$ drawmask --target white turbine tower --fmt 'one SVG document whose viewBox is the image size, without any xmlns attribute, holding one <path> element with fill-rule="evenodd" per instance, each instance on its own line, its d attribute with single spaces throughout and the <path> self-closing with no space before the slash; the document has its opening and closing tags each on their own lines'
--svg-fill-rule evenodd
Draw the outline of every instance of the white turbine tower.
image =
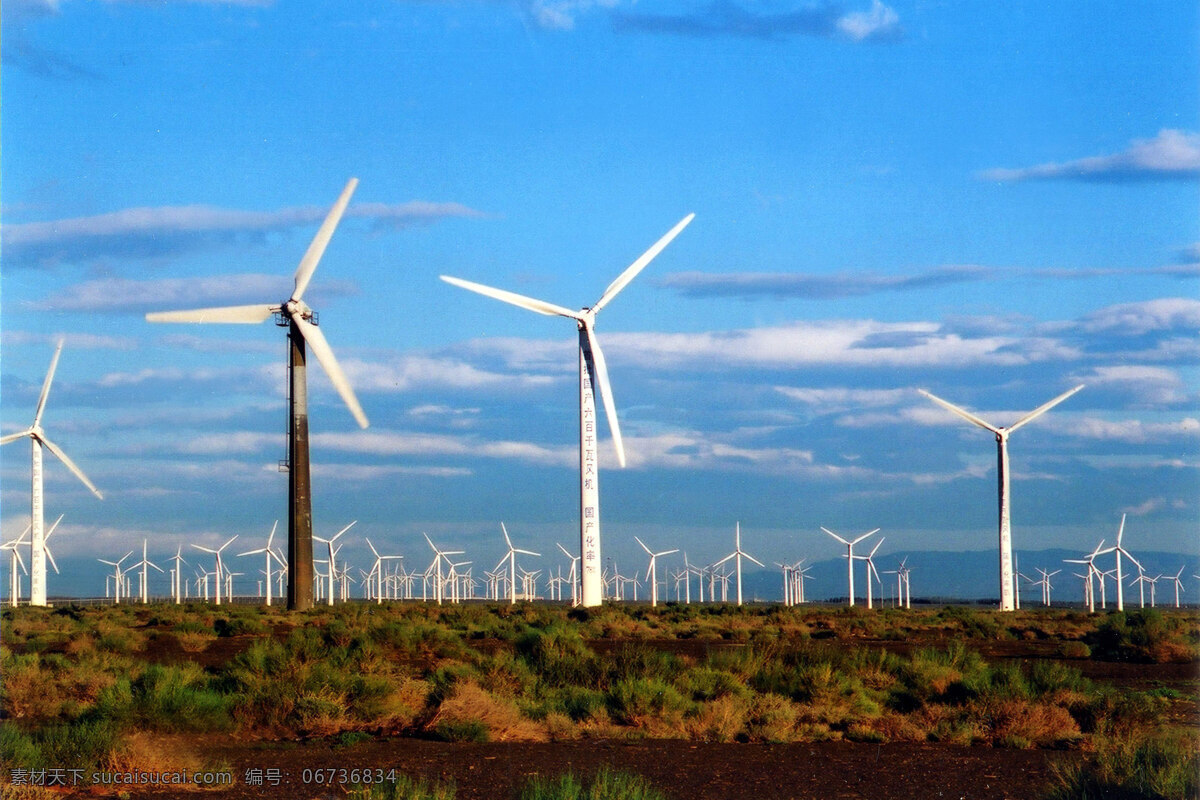
<svg viewBox="0 0 1200 800">
<path fill-rule="evenodd" d="M 650 582 L 651 590 L 651 606 L 656 608 L 658 595 L 657 588 L 656 561 L 658 557 L 673 554 L 679 552 L 678 549 L 674 549 L 657 553 L 650 550 L 641 539 L 635 536 L 635 539 L 642 548 L 650 557 L 647 573 L 647 578 Z M 740 603 L 740 590 L 739 592 L 739 605 Z M 740 577 L 739 579 L 739 591 L 740 589 Z M 738 547 L 740 551 L 740 541 Z"/>
<path fill-rule="evenodd" d="M 293 293 L 282 303 L 152 313 L 145 315 L 149 322 L 214 323 L 261 323 L 274 316 L 278 326 L 288 328 L 289 362 L 288 472 L 289 476 L 288 575 L 288 609 L 307 610 L 313 606 L 312 519 L 306 372 L 306 346 L 311 349 L 335 388 L 361 428 L 366 428 L 369 423 L 346 377 L 318 325 L 317 314 L 301 299 L 357 185 L 357 179 L 352 178 L 322 224 L 295 272 Z"/>
<path fill-rule="evenodd" d="M 871 579 L 873 572 L 875 577 L 876 581 L 881 581 L 879 574 L 873 562 L 873 557 L 885 539 L 881 538 L 866 556 L 852 556 L 853 559 L 865 561 L 866 567 L 867 591 L 866 596 L 868 609 L 873 609 L 873 585 Z"/>
<path fill-rule="evenodd" d="M 695 214 L 688 214 L 611 283 L 593 306 L 576 311 L 507 291 L 443 275 L 442 280 L 465 289 L 544 315 L 568 317 L 576 322 L 579 337 L 580 473 L 580 527 L 582 570 L 582 606 L 589 607 L 601 605 L 603 598 L 601 566 L 596 413 L 594 389 L 598 386 L 620 467 L 624 467 L 626 460 L 605 360 L 594 332 L 595 316 L 655 257 L 691 222 Z"/>
<path fill-rule="evenodd" d="M 742 559 L 745 558 L 763 568 L 764 564 L 742 550 L 740 542 L 740 521 L 735 524 L 735 551 L 723 558 L 713 564 L 712 568 L 719 566 L 732 559 L 735 560 L 736 569 L 737 591 L 737 606 L 743 605 L 742 579 Z"/>
<path fill-rule="evenodd" d="M 1181 576 L 1184 568 L 1182 565 L 1177 575 L 1172 577 L 1168 576 L 1170 580 L 1174 583 L 1175 601 L 1175 608 L 1180 608 L 1180 594 L 1183 590 Z"/>
<path fill-rule="evenodd" d="M 1127 515 L 1123 514 L 1118 531 L 1116 545 L 1099 551 L 1095 555 L 1104 555 L 1108 553 L 1115 553 L 1116 568 L 1115 573 L 1117 592 L 1117 605 L 1118 611 L 1123 611 L 1123 586 L 1122 555 L 1124 555 L 1142 571 L 1142 566 L 1122 545 L 1123 532 Z"/>
<path fill-rule="evenodd" d="M 272 558 L 278 558 L 271 549 L 271 545 L 278 526 L 278 520 L 276 520 L 269 535 L 266 545 L 261 548 L 237 554 L 241 557 L 263 553 L 265 561 L 264 577 L 265 583 L 265 605 L 270 607 L 272 603 L 271 582 L 271 564 Z"/>
<path fill-rule="evenodd" d="M 61 339 L 57 346 L 44 381 L 36 408 L 32 425 L 26 430 L 0 437 L 0 446 L 26 437 L 30 438 L 32 459 L 31 474 L 31 514 L 30 605 L 47 606 L 44 511 L 43 464 L 43 446 L 53 454 L 99 499 L 103 499 L 103 495 L 72 460 L 55 443 L 48 439 L 41 423 L 49 392 L 63 345 Z"/>
<path fill-rule="evenodd" d="M 853 552 L 853 546 L 870 536 L 878 532 L 880 528 L 867 532 L 852 540 L 847 540 L 827 528 L 821 527 L 821 530 L 848 547 L 847 560 L 848 558 L 848 586 L 849 606 L 855 606 L 854 585 L 854 578 L 853 563 L 855 559 Z"/>
<path fill-rule="evenodd" d="M 1080 384 L 1026 414 L 1008 427 L 996 426 L 965 410 L 938 397 L 923 389 L 918 391 L 937 404 L 968 421 L 993 433 L 997 444 L 999 511 L 998 533 L 999 539 L 1000 611 L 1015 611 L 1013 583 L 1013 562 L 1010 505 L 1010 476 L 1007 444 L 1009 436 L 1016 430 L 1032 421 L 1082 389 L 1084 385 Z"/>
<path fill-rule="evenodd" d="M 507 552 L 494 569 L 498 569 L 507 562 L 509 574 L 510 593 L 510 604 L 515 604 L 516 600 L 516 566 L 515 557 L 517 553 L 528 555 L 540 558 L 540 554 L 532 551 L 514 548 L 505 526 L 501 521 L 501 526 L 507 548 Z"/>
<path fill-rule="evenodd" d="M 227 541 L 219 548 L 213 549 L 199 545 L 193 544 L 191 546 L 202 551 L 214 554 L 216 566 L 215 579 L 215 605 L 221 605 L 222 581 L 225 573 L 222 560 L 222 551 L 238 538 L 237 534 Z"/>
</svg>

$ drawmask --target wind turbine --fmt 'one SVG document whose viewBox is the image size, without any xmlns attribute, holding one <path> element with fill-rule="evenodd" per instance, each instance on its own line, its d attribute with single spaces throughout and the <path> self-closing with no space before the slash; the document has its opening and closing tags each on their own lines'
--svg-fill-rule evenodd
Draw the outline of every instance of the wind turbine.
<svg viewBox="0 0 1200 800">
<path fill-rule="evenodd" d="M 289 361 L 288 473 L 289 477 L 288 556 L 288 609 L 307 610 L 313 606 L 312 519 L 306 372 L 306 344 L 311 350 L 361 428 L 366 428 L 369 423 L 348 381 L 318 325 L 317 314 L 301 299 L 357 185 L 357 179 L 351 178 L 327 216 L 300 262 L 294 277 L 294 289 L 287 301 L 274 305 L 266 304 L 151 313 L 145 316 L 151 322 L 226 323 L 261 323 L 274 316 L 279 327 L 288 327 Z"/>
<path fill-rule="evenodd" d="M 185 591 L 187 587 L 186 581 L 182 581 L 181 576 L 181 565 L 187 563 L 181 556 L 181 544 L 177 548 L 177 554 L 169 560 L 176 562 L 172 574 L 172 587 L 174 600 L 175 604 L 180 604 L 181 600 L 180 595 L 180 584 L 183 583 Z"/>
<path fill-rule="evenodd" d="M 1104 540 L 1102 539 L 1094 551 L 1083 559 L 1063 559 L 1064 563 L 1073 563 L 1087 565 L 1087 571 L 1085 589 L 1085 599 L 1089 613 L 1095 613 L 1095 598 L 1094 577 L 1099 577 L 1103 595 L 1103 574 L 1095 565 L 1095 559 L 1102 551 Z"/>
<path fill-rule="evenodd" d="M 515 555 L 519 553 L 536 557 L 540 557 L 540 554 L 531 551 L 514 548 L 505 526 L 503 522 L 500 523 L 508 551 L 494 569 L 498 569 L 507 561 L 509 569 L 510 597 L 510 604 L 515 604 L 516 600 L 516 589 L 515 585 L 516 577 L 516 572 Z"/>
<path fill-rule="evenodd" d="M 18 548 L 29 543 L 24 537 L 31 531 L 29 526 L 18 538 L 0 545 L 0 550 L 6 549 L 11 551 L 10 562 L 10 591 L 11 600 L 10 605 L 15 608 L 19 604 L 20 588 L 20 575 L 18 571 L 18 564 L 21 571 L 28 575 L 28 571 Z"/>
<path fill-rule="evenodd" d="M 428 535 L 424 533 L 423 534 L 427 542 L 435 554 L 434 562 L 430 565 L 427 574 L 436 572 L 435 597 L 438 605 L 441 605 L 443 601 L 443 590 L 442 561 L 451 564 L 448 556 L 455 555 L 462 555 L 465 551 L 441 551 L 434 545 Z"/>
<path fill-rule="evenodd" d="M 742 550 L 740 542 L 740 521 L 735 524 L 735 551 L 713 564 L 712 567 L 714 568 L 723 564 L 731 559 L 735 559 L 737 584 L 737 606 L 743 605 L 742 579 L 742 559 L 745 558 L 762 567 L 765 565 Z"/>
<path fill-rule="evenodd" d="M 564 547 L 559 543 L 555 543 L 571 563 L 569 575 L 569 579 L 571 586 L 571 602 L 573 607 L 578 606 L 578 573 L 577 568 L 580 561 L 579 557 L 573 555 Z"/>
<path fill-rule="evenodd" d="M 852 559 L 865 561 L 867 569 L 866 571 L 867 587 L 867 605 L 868 609 L 873 609 L 873 600 L 871 576 L 873 572 L 876 580 L 882 582 L 873 561 L 873 557 L 885 539 L 883 536 L 876 544 L 867 556 L 852 556 Z"/>
<path fill-rule="evenodd" d="M 30 605 L 47 606 L 44 511 L 43 462 L 42 447 L 49 449 L 98 499 L 103 499 L 103 495 L 72 460 L 55 443 L 48 439 L 41 423 L 49 392 L 63 346 L 61 339 L 54 353 L 40 393 L 32 425 L 26 430 L 0 437 L 0 446 L 26 437 L 30 437 L 32 461 L 31 472 L 31 516 Z"/>
<path fill-rule="evenodd" d="M 116 562 L 100 559 L 96 559 L 100 562 L 114 567 L 114 604 L 120 604 L 123 573 L 121 566 L 125 559 L 132 555 L 134 551 L 130 551 L 124 556 Z"/>
<path fill-rule="evenodd" d="M 854 545 L 874 534 L 878 532 L 880 528 L 867 532 L 852 540 L 847 540 L 827 528 L 821 527 L 821 530 L 848 547 L 848 584 L 849 606 L 855 606 L 853 562 L 855 558 L 853 552 Z M 870 577 L 868 573 L 868 582 Z"/>
<path fill-rule="evenodd" d="M 214 550 L 200 545 L 192 544 L 191 546 L 202 551 L 214 554 L 216 558 L 216 563 L 215 584 L 216 590 L 215 594 L 216 598 L 215 605 L 221 605 L 222 583 L 224 571 L 221 554 L 223 550 L 231 544 L 239 536 L 235 535 L 227 541 L 221 547 Z"/>
<path fill-rule="evenodd" d="M 278 520 L 276 520 L 269 535 L 266 545 L 262 548 L 257 549 L 238 554 L 239 557 L 248 556 L 263 553 L 265 560 L 265 568 L 264 572 L 265 578 L 265 605 L 270 606 L 272 602 L 271 585 L 271 564 L 272 558 L 276 556 L 271 549 L 271 545 L 278 526 Z"/>
<path fill-rule="evenodd" d="M 1008 427 L 996 426 L 965 410 L 938 397 L 923 389 L 918 391 L 937 404 L 968 421 L 993 433 L 997 444 L 999 509 L 998 533 L 999 537 L 1000 611 L 1014 611 L 1013 563 L 1010 509 L 1010 485 L 1009 462 L 1007 444 L 1009 436 L 1016 430 L 1032 421 L 1082 389 L 1084 385 L 1080 384 L 1026 414 Z"/>
<path fill-rule="evenodd" d="M 651 603 L 652 607 L 656 607 L 657 603 L 657 590 L 656 561 L 658 557 L 680 552 L 676 549 L 656 553 L 650 550 L 641 539 L 635 536 L 634 538 L 642 548 L 650 557 L 647 573 L 647 578 L 651 584 Z M 740 578 L 739 580 L 739 590 L 740 588 Z"/>
<path fill-rule="evenodd" d="M 313 535 L 311 539 L 327 544 L 329 569 L 328 576 L 328 586 L 327 605 L 334 605 L 334 584 L 336 569 L 335 557 L 337 550 L 334 549 L 333 544 L 338 538 L 356 524 L 357 520 L 350 523 L 329 539 L 324 538 Z"/>
<path fill-rule="evenodd" d="M 376 579 L 376 587 L 375 591 L 377 604 L 382 603 L 383 586 L 382 565 L 384 560 L 401 560 L 404 556 L 396 555 L 392 555 L 386 556 L 380 555 L 369 539 L 365 539 L 370 549 L 375 556 L 375 561 L 371 570 L 367 575 L 364 581 L 364 585 L 367 585 L 371 576 L 374 575 Z"/>
<path fill-rule="evenodd" d="M 160 572 L 164 571 L 157 565 L 150 561 L 147 556 L 147 539 L 143 540 L 143 557 L 141 561 L 131 566 L 131 568 L 141 567 L 139 587 L 140 600 L 143 605 L 148 604 L 148 578 L 147 567 L 152 567 Z"/>
<path fill-rule="evenodd" d="M 580 526 L 582 569 L 582 606 L 589 607 L 601 605 L 603 598 L 601 566 L 596 418 L 594 388 L 598 385 L 620 467 L 625 467 L 626 460 L 605 360 L 594 332 L 595 316 L 655 257 L 691 222 L 695 214 L 688 214 L 612 282 L 593 306 L 576 311 L 507 291 L 444 275 L 440 279 L 451 284 L 540 314 L 566 317 L 576 321 L 579 340 L 580 470 Z"/>
<path fill-rule="evenodd" d="M 1141 570 L 1142 566 L 1122 545 L 1123 530 L 1127 516 L 1123 513 L 1118 531 L 1116 545 L 1099 551 L 1095 555 L 1103 555 L 1111 552 L 1115 554 L 1116 568 L 1117 606 L 1119 611 L 1123 611 L 1123 590 L 1122 553 Z"/>
<path fill-rule="evenodd" d="M 1181 579 L 1182 572 L 1184 568 L 1182 565 L 1176 576 L 1170 577 L 1170 580 L 1174 583 L 1175 599 L 1175 608 L 1180 608 L 1180 594 L 1183 589 Z"/>
</svg>

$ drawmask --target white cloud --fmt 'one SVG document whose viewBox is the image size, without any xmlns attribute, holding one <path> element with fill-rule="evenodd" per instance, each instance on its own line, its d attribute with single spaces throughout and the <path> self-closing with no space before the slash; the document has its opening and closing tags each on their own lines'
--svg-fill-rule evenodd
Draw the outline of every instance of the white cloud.
<svg viewBox="0 0 1200 800">
<path fill-rule="evenodd" d="M 1150 423 L 1139 420 L 1106 420 L 1093 417 L 1077 417 L 1065 419 L 1056 424 L 1055 429 L 1065 434 L 1079 438 L 1135 444 L 1177 441 L 1183 439 L 1194 439 L 1200 437 L 1200 421 L 1190 416 L 1176 422 L 1160 423 Z"/>
<path fill-rule="evenodd" d="M 435 387 L 458 389 L 471 389 L 502 386 L 521 389 L 551 384 L 553 379 L 547 376 L 528 374 L 505 374 L 483 370 L 461 360 L 423 356 L 401 356 L 388 363 L 368 362 L 357 360 L 346 360 L 342 366 L 356 391 L 403 392 L 418 388 Z"/>
<path fill-rule="evenodd" d="M 847 13 L 837 21 L 837 29 L 854 41 L 862 41 L 873 38 L 882 38 L 899 34 L 899 16 L 895 11 L 878 0 L 873 0 L 871 9 L 867 11 Z"/>
<path fill-rule="evenodd" d="M 912 390 L 904 389 L 854 389 L 843 387 L 806 388 L 776 386 L 774 390 L 795 401 L 827 411 L 866 407 L 891 406 L 912 398 Z"/>
<path fill-rule="evenodd" d="M 1112 389 L 1130 395 L 1136 406 L 1163 406 L 1176 405 L 1188 401 L 1182 379 L 1176 371 L 1160 367 L 1135 365 L 1098 366 L 1089 372 L 1077 374 L 1074 378 L 1090 386 L 1102 389 Z"/>
<path fill-rule="evenodd" d="M 80 349 L 85 350 L 120 350 L 125 351 L 137 349 L 138 341 L 132 337 L 79 333 L 51 333 L 47 334 L 22 331 L 5 330 L 3 333 L 4 347 L 9 348 L 22 345 L 39 345 L 53 348 L 60 340 L 64 341 L 64 350 Z"/>
<path fill-rule="evenodd" d="M 1137 505 L 1124 507 L 1119 510 L 1123 513 L 1135 516 L 1144 516 L 1154 512 L 1166 506 L 1166 499 L 1162 497 L 1154 497 L 1147 500 Z"/>
<path fill-rule="evenodd" d="M 1158 331 L 1183 330 L 1193 333 L 1200 329 L 1200 300 L 1189 298 L 1175 297 L 1109 306 L 1086 315 L 1078 325 L 1084 332 L 1093 333 L 1103 332 L 1130 335 L 1140 335 Z"/>
<path fill-rule="evenodd" d="M 1067 162 L 1047 163 L 1031 167 L 1011 169 L 998 168 L 984 171 L 978 176 L 983 180 L 1007 182 L 1031 180 L 1064 179 L 1099 181 L 1141 180 L 1158 178 L 1195 179 L 1200 176 L 1200 134 L 1171 129 L 1162 129 L 1155 138 L 1134 140 L 1127 150 L 1109 155 L 1083 158 Z"/>
</svg>

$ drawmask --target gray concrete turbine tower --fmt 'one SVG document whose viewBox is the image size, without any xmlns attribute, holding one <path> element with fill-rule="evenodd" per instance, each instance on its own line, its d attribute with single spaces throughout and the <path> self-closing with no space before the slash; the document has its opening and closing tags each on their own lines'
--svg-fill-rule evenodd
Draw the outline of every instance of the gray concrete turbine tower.
<svg viewBox="0 0 1200 800">
<path fill-rule="evenodd" d="M 288 328 L 290 383 L 289 387 L 288 452 L 289 496 L 288 537 L 288 609 L 307 610 L 313 607 L 312 514 L 307 401 L 306 346 L 310 348 L 360 427 L 365 429 L 369 423 L 346 377 L 318 325 L 316 313 L 301 299 L 358 183 L 352 177 L 323 222 L 295 272 L 293 293 L 284 303 L 212 308 L 195 310 L 149 313 L 145 318 L 151 322 L 225 323 L 260 323 L 275 316 L 279 326 Z"/>
<path fill-rule="evenodd" d="M 49 392 L 63 345 L 60 339 L 53 356 L 41 390 L 32 425 L 24 431 L 0 437 L 0 446 L 29 436 L 32 453 L 31 482 L 31 520 L 30 605 L 47 606 L 45 533 L 44 518 L 43 457 L 42 450 L 43 446 L 53 454 L 99 499 L 103 499 L 103 495 L 71 459 L 56 444 L 49 440 L 41 424 Z"/>
<path fill-rule="evenodd" d="M 577 311 L 507 291 L 444 275 L 440 278 L 450 284 L 541 314 L 566 317 L 576 321 L 579 339 L 580 421 L 580 525 L 582 572 L 582 607 L 600 606 L 604 597 L 601 562 L 595 391 L 598 385 L 620 466 L 625 467 L 625 455 L 605 360 L 594 332 L 595 316 L 609 302 L 693 220 L 695 214 L 688 214 L 611 283 L 594 306 Z"/>
<path fill-rule="evenodd" d="M 1008 427 L 995 426 L 973 414 L 938 397 L 923 389 L 917 390 L 937 404 L 968 421 L 993 433 L 997 444 L 999 509 L 999 545 L 1000 611 L 1015 611 L 1014 588 L 1014 577 L 1010 509 L 1010 475 L 1007 445 L 1008 437 L 1016 430 L 1035 419 L 1085 387 L 1081 384 L 1060 395 L 1025 415 Z"/>
</svg>

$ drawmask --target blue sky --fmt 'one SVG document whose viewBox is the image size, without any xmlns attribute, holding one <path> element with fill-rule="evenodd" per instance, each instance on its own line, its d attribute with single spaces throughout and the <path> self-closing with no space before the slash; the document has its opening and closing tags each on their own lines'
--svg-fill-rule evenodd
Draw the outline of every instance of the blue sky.
<svg viewBox="0 0 1200 800">
<path fill-rule="evenodd" d="M 567 321 L 535 316 L 438 282 L 447 273 L 576 307 L 592 303 L 620 271 L 689 211 L 697 218 L 598 318 L 630 462 L 619 471 L 610 447 L 601 451 L 605 555 L 639 561 L 635 533 L 656 549 L 687 546 L 695 562 L 724 556 L 741 519 L 746 549 L 765 560 L 835 557 L 837 545 L 818 530 L 884 530 L 883 554 L 915 549 L 984 550 L 995 546 L 994 446 L 989 436 L 935 407 L 914 390 L 921 386 L 1003 425 L 1080 381 L 1089 387 L 1012 438 L 1015 545 L 1091 549 L 1128 512 L 1127 546 L 1197 553 L 1200 452 L 1200 213 L 1200 12 L 1193 3 L 1014 3 L 545 0 L 345 3 L 14 0 L 3 8 L 2 431 L 26 427 L 56 338 L 67 340 L 44 424 L 108 497 L 99 503 L 58 464 L 47 466 L 48 515 L 66 514 L 55 554 L 117 556 L 149 536 L 152 550 L 260 538 L 285 511 L 283 333 L 272 326 L 150 326 L 145 311 L 284 300 L 294 268 L 324 214 L 351 175 L 362 182 L 307 294 L 373 425 L 361 432 L 322 376 L 311 377 L 316 528 L 325 535 L 358 518 L 355 533 L 425 564 L 422 530 L 491 564 L 502 555 L 501 518 L 519 545 L 550 553 L 554 540 L 577 548 L 575 334 Z M 4 539 L 28 523 L 28 448 L 14 443 L 0 453 Z"/>
</svg>

